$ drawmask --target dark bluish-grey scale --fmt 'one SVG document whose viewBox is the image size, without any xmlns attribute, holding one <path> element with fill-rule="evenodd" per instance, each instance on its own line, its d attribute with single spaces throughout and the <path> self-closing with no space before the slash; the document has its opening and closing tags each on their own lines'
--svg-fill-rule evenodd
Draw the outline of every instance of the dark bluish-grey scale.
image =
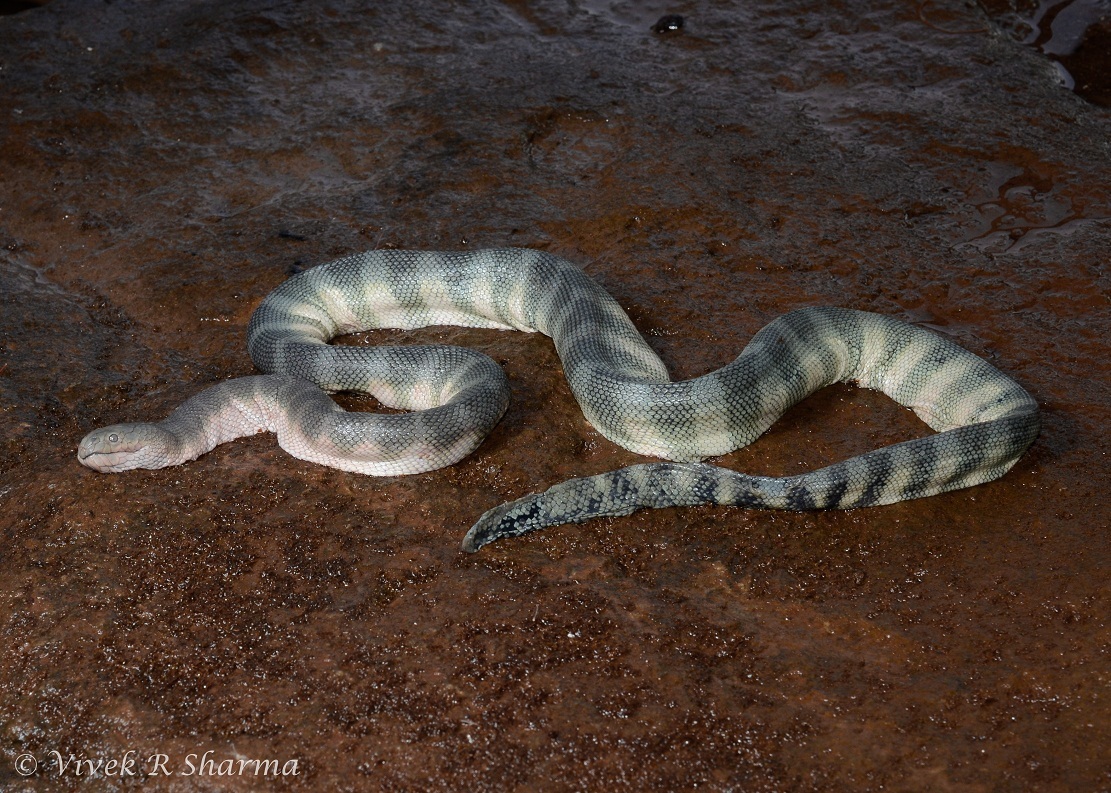
<svg viewBox="0 0 1111 793">
<path fill-rule="evenodd" d="M 553 338 L 572 391 L 589 421 L 608 439 L 633 451 L 674 461 L 642 465 L 568 482 L 489 511 L 468 533 L 463 546 L 470 551 L 500 537 L 518 535 L 545 526 L 629 513 L 637 509 L 710 503 L 799 510 L 869 506 L 934 494 L 995 479 L 1011 467 L 1038 434 L 1037 404 L 1024 390 L 985 361 L 933 333 L 887 317 L 840 308 L 810 307 L 780 317 L 758 332 L 736 360 L 714 373 L 672 384 L 665 367 L 613 298 L 570 262 L 539 251 L 506 249 L 462 253 L 378 251 L 348 257 L 297 275 L 273 291 L 251 316 L 247 346 L 256 365 L 285 379 L 238 386 L 236 380 L 199 394 L 160 424 L 120 425 L 89 435 L 78 453 L 84 463 L 104 471 L 181 462 L 238 433 L 273 428 L 282 446 L 298 457 L 345 469 L 374 473 L 410 473 L 450 464 L 473 450 L 505 410 L 508 391 L 502 370 L 485 355 L 454 347 L 333 347 L 326 343 L 336 335 L 379 327 L 408 328 L 442 324 L 542 332 Z M 845 381 L 880 390 L 912 409 L 938 433 L 794 477 L 755 477 L 696 462 L 749 444 L 792 405 L 823 386 Z M 365 390 L 387 405 L 417 412 L 399 415 L 347 414 L 320 391 Z M 152 442 L 137 440 L 145 431 L 119 428 L 154 427 Z"/>
</svg>

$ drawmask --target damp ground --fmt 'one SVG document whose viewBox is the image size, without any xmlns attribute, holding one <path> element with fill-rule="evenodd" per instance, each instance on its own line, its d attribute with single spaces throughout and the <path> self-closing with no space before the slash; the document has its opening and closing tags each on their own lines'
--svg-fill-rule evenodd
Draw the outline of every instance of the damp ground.
<svg viewBox="0 0 1111 793">
<path fill-rule="evenodd" d="M 743 791 L 1077 791 L 1111 786 L 1108 684 L 1108 386 L 1109 112 L 1063 86 L 1058 67 L 999 18 L 965 2 L 838 3 L 410 2 L 54 2 L 0 17 L 0 787 L 6 790 Z M 793 308 L 827 303 L 881 312 L 927 327 L 982 355 L 1033 393 L 1045 412 L 1042 436 L 1006 477 L 985 486 L 884 508 L 798 515 L 710 507 L 664 510 L 550 529 L 464 555 L 458 546 L 483 510 L 566 479 L 641 461 L 595 433 L 571 397 L 550 341 L 537 335 L 439 328 L 370 334 L 347 343 L 444 341 L 483 350 L 504 366 L 514 391 L 510 411 L 477 452 L 452 468 L 407 478 L 372 479 L 292 460 L 266 435 L 226 445 L 184 467 L 111 476 L 84 470 L 74 458 L 79 438 L 104 423 L 161 417 L 205 385 L 253 372 L 243 338 L 252 307 L 292 273 L 352 252 L 383 247 L 465 249 L 534 246 L 574 260 L 615 295 L 679 379 L 727 364 L 763 324 Z M 913 416 L 877 393 L 833 387 L 797 406 L 756 443 L 719 461 L 754 474 L 791 474 L 928 432 Z M 140 757 L 139 775 L 80 777 L 58 759 L 115 760 Z M 297 763 L 297 777 L 212 776 L 242 758 Z M 682 29 L 654 25 L 664 15 L 683 15 Z"/>
</svg>

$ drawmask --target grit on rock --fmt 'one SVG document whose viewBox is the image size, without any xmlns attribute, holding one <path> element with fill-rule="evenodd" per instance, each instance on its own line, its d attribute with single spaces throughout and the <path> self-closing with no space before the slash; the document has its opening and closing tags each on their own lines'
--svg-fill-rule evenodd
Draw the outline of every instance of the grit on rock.
<svg viewBox="0 0 1111 793">
<path fill-rule="evenodd" d="M 1045 53 L 1021 45 L 1014 13 L 945 1 L 922 3 L 479 3 L 76 2 L 0 5 L 0 788 L 7 790 L 259 790 L 283 790 L 1099 791 L 1111 778 L 1107 680 L 1109 413 L 1109 111 L 1068 90 Z M 830 305 L 884 314 L 928 329 L 978 355 L 1026 389 L 1041 406 L 1042 436 L 1003 479 L 897 505 L 837 512 L 775 513 L 731 507 L 664 509 L 545 530 L 464 555 L 458 541 L 483 511 L 557 483 L 645 462 L 587 424 L 547 337 L 472 328 L 378 331 L 339 340 L 348 345 L 451 343 L 487 354 L 509 376 L 510 407 L 485 441 L 453 467 L 381 479 L 292 459 L 266 437 L 238 440 L 181 467 L 100 477 L 73 458 L 79 438 L 100 425 L 165 416 L 187 397 L 217 382 L 256 373 L 244 348 L 251 310 L 292 273 L 365 249 L 471 250 L 508 247 L 541 249 L 579 264 L 620 303 L 677 380 L 703 375 L 731 362 L 759 328 L 796 308 Z M 754 444 L 710 462 L 750 474 L 788 477 L 931 432 L 911 413 L 876 393 L 839 384 L 799 403 Z M 347 409 L 384 410 L 369 397 L 340 396 Z M 78 776 L 74 761 L 102 762 L 96 782 Z"/>
</svg>

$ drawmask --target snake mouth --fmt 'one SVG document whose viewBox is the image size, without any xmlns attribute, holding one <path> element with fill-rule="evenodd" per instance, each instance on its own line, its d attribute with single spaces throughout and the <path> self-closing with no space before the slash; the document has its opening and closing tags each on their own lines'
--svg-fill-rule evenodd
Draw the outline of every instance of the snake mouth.
<svg viewBox="0 0 1111 793">
<path fill-rule="evenodd" d="M 142 446 L 137 449 L 117 450 L 106 451 L 93 449 L 79 449 L 78 455 L 78 461 L 83 465 L 99 472 L 118 472 L 139 467 L 136 460 L 136 453 L 142 450 Z"/>
</svg>

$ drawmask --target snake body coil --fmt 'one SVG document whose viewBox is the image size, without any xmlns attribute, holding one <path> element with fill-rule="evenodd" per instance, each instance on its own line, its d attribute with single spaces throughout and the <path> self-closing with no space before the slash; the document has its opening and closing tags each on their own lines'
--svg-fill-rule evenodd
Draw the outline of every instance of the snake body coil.
<svg viewBox="0 0 1111 793">
<path fill-rule="evenodd" d="M 486 512 L 465 537 L 463 547 L 470 552 L 500 537 L 515 536 L 541 527 L 629 513 L 641 508 L 713 503 L 798 510 L 861 507 L 917 498 L 993 480 L 1007 471 L 1035 439 L 1041 425 L 1036 402 L 1021 387 L 979 357 L 930 332 L 884 316 L 842 308 L 812 307 L 785 314 L 760 330 L 735 361 L 710 374 L 684 382 L 670 383 L 666 368 L 613 298 L 574 265 L 553 255 L 521 248 L 457 253 L 380 250 L 347 257 L 293 276 L 262 301 L 248 324 L 248 350 L 258 368 L 271 374 L 226 381 L 189 399 L 163 422 L 119 425 L 92 432 L 79 444 L 79 461 L 101 472 L 184 463 L 235 437 L 266 430 L 276 432 L 282 448 L 297 457 L 341 469 L 379 475 L 416 473 L 452 464 L 472 451 L 501 417 L 508 403 L 508 386 L 501 368 L 484 354 L 450 346 L 362 347 L 327 345 L 336 335 L 370 329 L 454 325 L 542 332 L 553 339 L 572 391 L 589 421 L 608 439 L 637 453 L 669 459 L 569 481 Z M 696 461 L 750 444 L 791 406 L 826 385 L 847 380 L 880 391 L 915 411 L 937 434 L 890 446 L 802 475 L 777 478 L 751 476 Z M 386 405 L 416 412 L 386 415 L 344 412 L 323 391 L 368 391 Z"/>
</svg>

